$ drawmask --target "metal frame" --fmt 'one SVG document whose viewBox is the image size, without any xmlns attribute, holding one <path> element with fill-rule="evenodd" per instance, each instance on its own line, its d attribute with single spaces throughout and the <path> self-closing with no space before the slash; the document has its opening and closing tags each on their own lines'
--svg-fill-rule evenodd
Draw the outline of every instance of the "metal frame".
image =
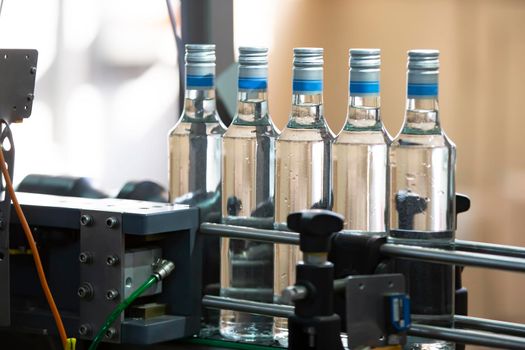
<svg viewBox="0 0 525 350">
<path fill-rule="evenodd" d="M 93 333 L 103 325 L 106 318 L 113 310 L 118 303 L 124 299 L 124 285 L 123 281 L 124 271 L 124 235 L 122 229 L 122 215 L 119 213 L 87 210 L 83 210 L 81 214 L 80 243 L 80 253 L 88 256 L 88 261 L 81 263 L 80 270 L 80 277 L 81 285 L 92 288 L 92 295 L 86 295 L 80 299 L 80 321 L 79 330 L 82 329 L 80 336 L 85 339 L 91 339 L 94 335 Z M 121 335 L 120 326 L 124 318 L 123 312 L 112 325 L 113 335 L 105 337 L 108 342 L 120 342 Z"/>
<path fill-rule="evenodd" d="M 525 248 L 469 241 L 457 240 L 454 245 L 454 250 L 448 250 L 386 243 L 381 246 L 380 251 L 386 257 L 415 260 L 448 265 L 471 266 L 518 272 L 525 272 Z M 495 348 L 525 349 L 525 325 L 494 320 L 455 315 L 454 320 L 460 328 L 472 328 L 470 329 L 456 329 L 419 324 L 412 325 L 406 334 L 474 345 L 490 346 Z M 287 231 L 256 229 L 222 224 L 202 223 L 200 227 L 200 234 L 268 242 L 299 245 L 299 234 Z M 203 306 L 211 308 L 226 309 L 276 317 L 284 317 L 293 315 L 294 308 L 290 306 L 255 302 L 244 300 L 205 295 L 202 301 Z M 337 288 L 340 281 L 334 281 Z M 487 332 L 499 332 L 497 334 Z"/>
</svg>

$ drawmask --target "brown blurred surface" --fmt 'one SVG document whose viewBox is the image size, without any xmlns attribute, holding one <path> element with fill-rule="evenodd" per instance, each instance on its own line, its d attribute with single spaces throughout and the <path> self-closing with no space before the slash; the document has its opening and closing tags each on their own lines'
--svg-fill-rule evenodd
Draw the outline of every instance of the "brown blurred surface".
<svg viewBox="0 0 525 350">
<path fill-rule="evenodd" d="M 338 1 L 334 0 L 305 0 L 301 1 L 281 1 L 274 4 L 275 23 L 270 59 L 270 102 L 271 114 L 280 129 L 285 125 L 290 107 L 292 48 L 300 46 L 317 46 L 325 48 L 325 114 L 333 131 L 338 134 L 346 114 L 348 74 L 347 69 L 349 47 L 378 47 L 382 49 L 382 77 L 381 81 L 382 117 L 391 135 L 396 135 L 402 123 L 405 100 L 405 84 L 406 50 L 414 48 L 438 48 L 441 52 L 440 101 L 442 126 L 458 147 L 457 190 L 469 195 L 473 201 L 471 210 L 459 218 L 457 238 L 524 246 L 525 204 L 525 140 L 522 136 L 525 125 L 524 101 L 525 87 L 525 2 L 516 0 L 417 1 L 385 0 Z M 522 305 L 522 295 L 525 290 L 525 276 L 512 273 L 467 268 L 463 282 L 470 290 L 470 315 L 520 322 L 525 322 L 525 309 Z"/>
</svg>

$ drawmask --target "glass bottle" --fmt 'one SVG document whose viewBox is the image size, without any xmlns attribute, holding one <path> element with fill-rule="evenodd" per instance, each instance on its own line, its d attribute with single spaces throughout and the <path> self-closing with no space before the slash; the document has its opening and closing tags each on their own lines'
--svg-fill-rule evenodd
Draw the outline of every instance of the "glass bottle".
<svg viewBox="0 0 525 350">
<path fill-rule="evenodd" d="M 228 224 L 269 229 L 273 228 L 274 214 L 275 140 L 279 133 L 271 120 L 268 110 L 267 88 L 268 66 L 268 48 L 240 47 L 239 64 L 237 113 L 223 137 L 222 178 L 222 222 Z M 273 244 L 238 239 L 222 238 L 221 245 L 221 296 L 244 299 L 269 303 L 273 303 Z M 220 331 L 225 338 L 246 341 L 271 341 L 273 318 L 228 310 L 221 310 Z"/>
<path fill-rule="evenodd" d="M 296 211 L 313 208 L 331 209 L 331 147 L 334 137 L 325 120 L 323 113 L 323 48 L 294 48 L 292 110 L 287 124 L 278 138 L 276 144 L 276 162 L 275 225 L 276 229 L 286 229 L 287 215 Z M 276 244 L 274 262 L 274 288 L 275 298 L 279 298 L 282 290 L 288 286 L 295 283 L 295 267 L 301 257 L 299 247 L 281 244 Z M 274 318 L 274 339 L 286 347 L 288 339 L 287 319 L 283 318 Z"/>
<path fill-rule="evenodd" d="M 408 52 L 408 64 L 407 105 L 403 127 L 393 142 L 390 149 L 390 175 L 391 179 L 390 202 L 390 240 L 396 243 L 451 249 L 455 236 L 455 146 L 441 128 L 439 119 L 438 96 L 439 50 L 413 50 Z M 405 274 L 408 280 L 413 321 L 446 326 L 451 326 L 453 322 L 454 306 L 454 267 L 450 266 L 403 260 L 396 260 L 395 265 L 396 270 Z M 448 342 L 417 338 L 409 338 L 407 349 L 454 349 L 454 344 Z"/>
<path fill-rule="evenodd" d="M 345 124 L 333 145 L 334 197 L 334 210 L 345 217 L 345 229 L 366 232 L 386 232 L 386 223 L 388 219 L 387 202 L 388 147 L 391 141 L 390 137 L 385 129 L 380 117 L 380 98 L 379 94 L 380 66 L 380 49 L 350 49 L 349 94 L 348 110 Z"/>
<path fill-rule="evenodd" d="M 215 45 L 207 45 L 187 44 L 186 49 L 186 75 L 185 79 L 186 85 L 185 93 L 184 108 L 181 116 L 175 125 L 169 132 L 168 140 L 169 152 L 169 199 L 171 203 L 186 204 L 199 207 L 200 221 L 220 222 L 221 136 L 225 132 L 225 128 L 216 110 L 215 89 Z M 219 282 L 220 266 L 220 258 L 219 239 L 214 237 L 203 237 L 201 241 L 203 253 L 203 265 L 208 271 L 203 274 L 202 287 Z M 205 314 L 215 318 L 215 327 L 218 320 L 218 312 Z"/>
</svg>

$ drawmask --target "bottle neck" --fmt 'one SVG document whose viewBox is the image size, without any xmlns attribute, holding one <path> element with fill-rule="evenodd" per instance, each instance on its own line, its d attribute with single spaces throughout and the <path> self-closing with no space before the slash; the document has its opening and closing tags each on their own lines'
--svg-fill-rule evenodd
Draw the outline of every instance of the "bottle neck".
<svg viewBox="0 0 525 350">
<path fill-rule="evenodd" d="M 241 125 L 260 124 L 261 122 L 265 122 L 269 119 L 268 104 L 267 90 L 263 89 L 259 90 L 240 90 L 238 94 L 237 109 L 237 113 L 233 121 L 234 124 Z"/>
<path fill-rule="evenodd" d="M 324 123 L 323 97 L 322 93 L 314 94 L 303 94 L 294 92 L 292 98 L 292 109 L 288 125 L 290 127 L 316 127 Z"/>
<path fill-rule="evenodd" d="M 350 131 L 369 130 L 381 130 L 380 109 L 380 96 L 349 96 L 347 116 L 344 130 Z"/>
<path fill-rule="evenodd" d="M 439 115 L 438 98 L 437 97 L 423 98 L 407 98 L 405 118 L 402 133 L 415 134 L 436 134 L 441 132 L 441 129 L 439 121 Z"/>
<path fill-rule="evenodd" d="M 216 107 L 215 92 L 214 88 L 198 89 L 190 88 L 185 90 L 185 96 L 183 118 L 189 121 L 207 121 L 211 120 L 215 121 L 217 119 L 216 115 Z"/>
</svg>

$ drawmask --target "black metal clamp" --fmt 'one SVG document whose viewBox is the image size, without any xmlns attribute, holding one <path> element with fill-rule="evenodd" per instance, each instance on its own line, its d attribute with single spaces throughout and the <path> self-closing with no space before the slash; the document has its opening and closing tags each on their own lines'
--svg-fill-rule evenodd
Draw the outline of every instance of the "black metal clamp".
<svg viewBox="0 0 525 350">
<path fill-rule="evenodd" d="M 287 288 L 283 293 L 284 297 L 295 304 L 295 314 L 288 319 L 289 339 L 289 349 L 344 349 L 340 337 L 341 328 L 340 317 L 334 313 L 333 303 L 334 287 L 334 265 L 327 260 L 331 234 L 341 230 L 343 226 L 343 218 L 339 215 L 326 210 L 310 210 L 291 214 L 288 217 L 287 223 L 289 228 L 300 233 L 300 248 L 303 253 L 303 261 L 296 266 L 297 280 L 295 285 Z"/>
</svg>

